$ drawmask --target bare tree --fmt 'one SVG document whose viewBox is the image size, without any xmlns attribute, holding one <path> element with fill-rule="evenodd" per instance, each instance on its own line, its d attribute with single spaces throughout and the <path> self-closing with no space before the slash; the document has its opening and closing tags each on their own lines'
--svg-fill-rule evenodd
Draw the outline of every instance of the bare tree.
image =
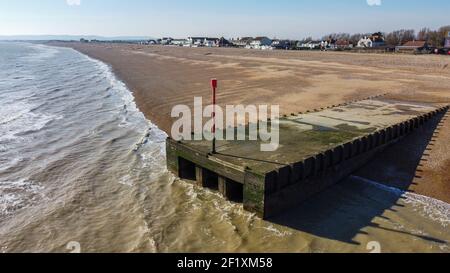
<svg viewBox="0 0 450 273">
<path fill-rule="evenodd" d="M 430 31 L 429 33 L 429 37 L 428 42 L 431 46 L 436 47 L 441 47 L 442 45 L 442 39 L 437 31 Z"/>
<path fill-rule="evenodd" d="M 401 45 L 409 41 L 415 40 L 415 31 L 413 30 L 407 30 L 403 29 L 401 30 L 393 31 L 386 36 L 386 43 L 389 45 L 394 46 Z"/>
<path fill-rule="evenodd" d="M 448 26 L 444 26 L 440 28 L 439 28 L 438 32 L 442 35 L 443 38 L 447 37 L 450 31 L 450 25 Z"/>
<path fill-rule="evenodd" d="M 444 26 L 435 31 L 429 31 L 427 39 L 428 43 L 432 46 L 437 47 L 443 47 L 445 42 L 445 39 L 450 31 L 450 26 Z"/>
<path fill-rule="evenodd" d="M 444 26 L 440 28 L 439 27 L 438 34 L 439 32 L 439 37 L 441 40 L 441 45 L 439 46 L 444 46 L 445 42 L 445 40 L 446 38 L 450 38 L 450 37 L 448 37 L 448 36 L 450 32 L 450 26 Z"/>
<path fill-rule="evenodd" d="M 417 40 L 424 41 L 429 41 L 430 37 L 430 33 L 433 32 L 428 28 L 423 28 L 418 32 L 417 36 Z"/>
</svg>

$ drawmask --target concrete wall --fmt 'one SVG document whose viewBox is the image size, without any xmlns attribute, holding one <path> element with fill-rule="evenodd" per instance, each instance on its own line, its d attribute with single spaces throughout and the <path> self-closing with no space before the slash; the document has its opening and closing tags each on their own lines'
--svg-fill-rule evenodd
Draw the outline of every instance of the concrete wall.
<svg viewBox="0 0 450 273">
<path fill-rule="evenodd" d="M 447 111 L 449 107 L 445 107 L 432 112 L 375 132 L 308 158 L 302 161 L 283 168 L 266 180 L 266 188 L 264 202 L 264 218 L 269 218 L 297 205 L 343 179 L 364 165 L 377 153 L 384 149 L 389 145 L 398 141 L 418 128 L 432 118 Z M 289 174 L 288 178 L 285 177 Z"/>
<path fill-rule="evenodd" d="M 447 111 L 449 107 L 444 107 L 430 113 L 419 116 L 412 119 L 377 131 L 320 153 L 272 172 L 264 174 L 260 174 L 247 169 L 232 168 L 215 161 L 206 155 L 200 153 L 181 143 L 167 139 L 167 164 L 168 170 L 180 176 L 180 167 L 180 157 L 196 164 L 196 179 L 199 186 L 207 186 L 206 180 L 218 178 L 218 188 L 226 198 L 232 199 L 242 191 L 244 207 L 247 211 L 255 213 L 262 218 L 269 218 L 297 205 L 343 179 L 364 165 L 377 153 L 389 145 L 396 142 L 413 131 L 435 116 Z M 188 164 L 190 169 L 193 166 Z"/>
</svg>

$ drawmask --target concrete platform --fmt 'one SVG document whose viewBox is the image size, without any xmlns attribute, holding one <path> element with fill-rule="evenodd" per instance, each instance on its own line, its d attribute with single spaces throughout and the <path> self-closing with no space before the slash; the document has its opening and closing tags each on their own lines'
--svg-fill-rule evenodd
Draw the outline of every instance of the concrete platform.
<svg viewBox="0 0 450 273">
<path fill-rule="evenodd" d="M 167 168 L 181 178 L 194 181 L 200 186 L 218 190 L 229 200 L 243 203 L 245 209 L 263 218 L 270 218 L 302 202 L 346 177 L 368 162 L 376 153 L 418 128 L 433 117 L 448 110 L 448 105 L 438 105 L 376 98 L 342 105 L 305 114 L 293 114 L 280 120 L 280 148 L 275 152 L 261 152 L 259 141 L 218 141 L 216 154 L 210 155 L 211 143 L 206 141 L 188 141 L 176 142 L 169 138 L 167 142 Z"/>
</svg>

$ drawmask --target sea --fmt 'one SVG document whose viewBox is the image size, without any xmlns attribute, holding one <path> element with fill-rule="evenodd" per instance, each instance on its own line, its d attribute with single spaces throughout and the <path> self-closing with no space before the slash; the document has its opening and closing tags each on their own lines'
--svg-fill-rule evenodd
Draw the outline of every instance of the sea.
<svg viewBox="0 0 450 273">
<path fill-rule="evenodd" d="M 177 178 L 166 170 L 165 141 L 168 136 L 142 114 L 136 106 L 132 93 L 107 64 L 90 58 L 72 49 L 31 43 L 0 42 L 0 253 L 47 252 L 69 253 L 116 252 L 146 253 L 223 252 L 243 253 L 248 252 L 268 253 L 277 252 L 311 253 L 346 252 L 369 253 L 388 252 L 450 252 L 450 204 L 427 197 L 406 192 L 358 177 L 352 177 L 277 218 L 265 221 L 243 210 L 242 205 L 226 201 L 218 193 L 196 187 Z"/>
</svg>

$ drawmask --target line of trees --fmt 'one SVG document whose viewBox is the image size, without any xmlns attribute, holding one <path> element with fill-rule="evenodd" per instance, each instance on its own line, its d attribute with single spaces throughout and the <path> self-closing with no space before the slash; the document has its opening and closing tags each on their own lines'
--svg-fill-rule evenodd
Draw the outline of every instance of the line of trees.
<svg viewBox="0 0 450 273">
<path fill-rule="evenodd" d="M 408 41 L 415 40 L 423 41 L 427 41 L 430 46 L 437 47 L 444 47 L 445 39 L 450 31 L 450 26 L 444 26 L 436 30 L 432 30 L 429 28 L 423 28 L 416 34 L 414 30 L 401 30 L 395 31 L 390 33 L 385 36 L 386 43 L 389 45 L 401 45 Z"/>
<path fill-rule="evenodd" d="M 385 41 L 388 46 L 393 46 L 402 45 L 409 41 L 416 40 L 427 41 L 430 46 L 439 47 L 444 47 L 445 39 L 450 31 L 450 26 L 444 26 L 436 30 L 432 30 L 429 28 L 423 28 L 416 34 L 415 30 L 411 29 L 404 29 L 398 30 L 388 33 L 383 33 Z M 326 40 L 330 38 L 337 40 L 347 40 L 355 45 L 364 37 L 370 37 L 373 33 L 359 33 L 355 34 L 343 33 L 333 33 L 322 37 L 322 40 Z M 313 41 L 312 37 L 309 37 L 302 40 L 304 42 Z"/>
<path fill-rule="evenodd" d="M 445 39 L 450 31 L 450 26 L 444 26 L 435 31 L 428 29 L 430 28 L 425 28 L 421 29 L 417 35 L 417 39 L 420 40 L 424 40 L 429 42 L 429 44 L 436 47 L 440 47 L 444 46 Z"/>
</svg>

